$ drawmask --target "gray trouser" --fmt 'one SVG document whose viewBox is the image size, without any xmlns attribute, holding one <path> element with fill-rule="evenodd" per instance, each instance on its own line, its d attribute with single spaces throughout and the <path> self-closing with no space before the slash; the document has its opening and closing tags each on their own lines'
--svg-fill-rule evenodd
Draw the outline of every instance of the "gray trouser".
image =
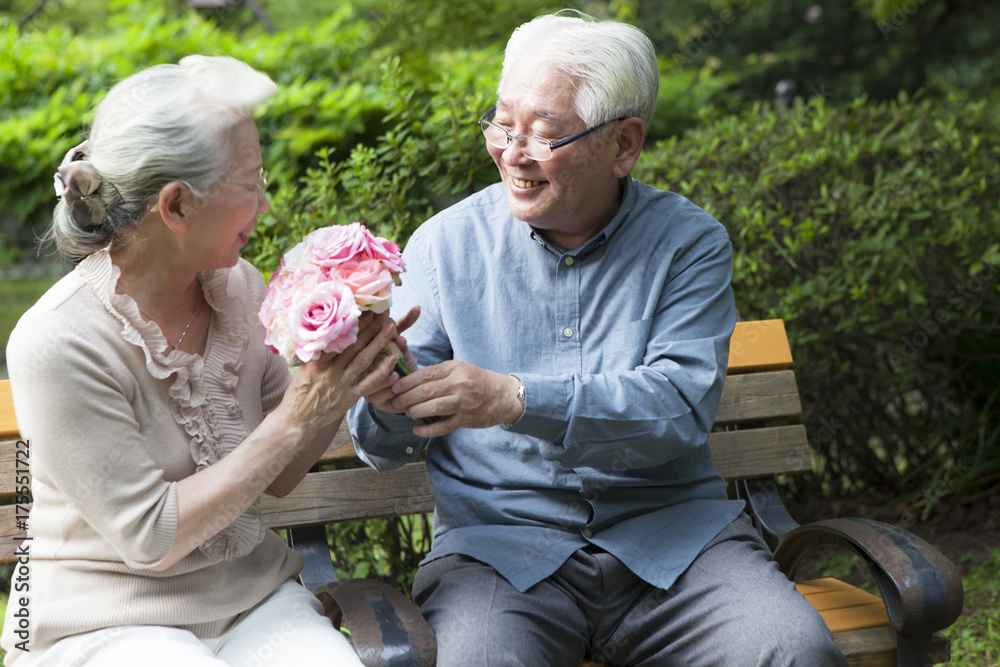
<svg viewBox="0 0 1000 667">
<path fill-rule="evenodd" d="M 521 594 L 491 567 L 465 556 L 452 555 L 431 562 L 419 569 L 413 589 L 414 597 L 438 637 L 438 667 L 575 667 L 582 658 L 609 665 L 737 667 L 747 665 L 847 666 L 820 616 L 776 567 L 767 548 L 744 514 L 738 517 L 713 540 L 669 590 L 654 588 L 631 573 L 618 559 L 593 546 L 577 551 L 550 577 Z"/>
</svg>

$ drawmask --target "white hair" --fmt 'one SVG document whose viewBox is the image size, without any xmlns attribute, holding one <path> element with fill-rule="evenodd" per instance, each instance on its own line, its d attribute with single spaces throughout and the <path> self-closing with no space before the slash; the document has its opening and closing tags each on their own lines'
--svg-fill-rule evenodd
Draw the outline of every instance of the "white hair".
<svg viewBox="0 0 1000 667">
<path fill-rule="evenodd" d="M 187 56 L 176 65 L 167 64 L 150 67 L 124 79 L 110 90 L 97 108 L 89 139 L 89 160 L 100 175 L 101 184 L 95 195 L 100 197 L 107 211 L 103 219 L 78 223 L 62 200 L 55 208 L 52 227 L 45 240 L 53 239 L 62 255 L 75 262 L 109 245 L 120 246 L 143 218 L 164 185 L 175 180 L 184 183 L 197 198 L 207 198 L 229 172 L 239 168 L 242 156 L 249 148 L 236 145 L 231 131 L 239 121 L 249 118 L 250 108 L 274 95 L 277 88 L 270 78 L 236 59 L 225 57 Z"/>
<path fill-rule="evenodd" d="M 638 116 L 648 125 L 654 109 L 658 92 L 659 76 L 658 62 L 653 45 L 645 33 L 634 26 L 612 21 L 599 21 L 579 12 L 572 16 L 560 14 L 540 16 L 516 29 L 507 43 L 498 92 L 502 89 L 505 76 L 514 63 L 527 59 L 531 62 L 549 64 L 572 79 L 576 88 L 575 111 L 591 127 L 623 116 Z"/>
</svg>

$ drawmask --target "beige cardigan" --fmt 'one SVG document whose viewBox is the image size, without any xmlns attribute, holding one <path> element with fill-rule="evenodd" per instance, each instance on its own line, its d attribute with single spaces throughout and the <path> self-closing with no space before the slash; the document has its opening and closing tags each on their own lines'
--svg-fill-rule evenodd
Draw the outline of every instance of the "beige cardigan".
<svg viewBox="0 0 1000 667">
<path fill-rule="evenodd" d="M 173 543 L 178 516 L 174 483 L 219 459 L 239 444 L 278 403 L 291 377 L 283 361 L 266 349 L 256 314 L 265 288 L 259 273 L 244 260 L 232 269 L 205 272 L 199 277 L 214 314 L 204 356 L 170 350 L 157 325 L 143 321 L 134 300 L 114 292 L 119 273 L 106 250 L 90 256 L 51 289 L 18 322 L 7 349 L 14 405 L 22 436 L 30 440 L 33 504 L 29 520 L 30 556 L 29 592 L 11 594 L 2 639 L 8 666 L 17 662 L 16 613 L 27 596 L 31 650 L 41 650 L 70 635 L 121 625 L 150 624 L 183 627 L 202 637 L 215 637 L 302 568 L 302 558 L 262 524 L 256 506 L 228 526 L 213 526 L 201 547 L 161 574 L 148 569 L 165 558 Z"/>
</svg>

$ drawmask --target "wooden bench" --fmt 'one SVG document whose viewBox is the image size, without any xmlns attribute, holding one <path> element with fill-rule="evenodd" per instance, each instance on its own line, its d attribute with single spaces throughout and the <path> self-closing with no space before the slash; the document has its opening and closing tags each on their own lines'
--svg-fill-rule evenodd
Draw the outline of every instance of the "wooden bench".
<svg viewBox="0 0 1000 667">
<path fill-rule="evenodd" d="M 734 496 L 745 499 L 752 517 L 773 548 L 780 567 L 792 580 L 804 556 L 817 547 L 838 546 L 859 555 L 871 573 L 882 598 L 832 578 L 798 582 L 797 587 L 821 613 L 851 664 L 864 667 L 925 665 L 950 661 L 950 642 L 939 632 L 954 622 L 961 611 L 963 595 L 959 570 L 933 547 L 900 528 L 862 519 L 836 518 L 799 526 L 783 507 L 774 477 L 810 471 L 813 466 L 804 425 L 795 423 L 802 410 L 785 329 L 781 320 L 739 323 L 731 343 L 729 373 L 709 443 L 717 470 L 726 478 Z M 434 506 L 433 492 L 423 462 L 411 463 L 391 472 L 376 473 L 359 462 L 344 428 L 319 465 L 286 499 L 264 498 L 262 504 L 267 523 L 274 529 L 288 528 L 288 540 L 307 557 L 302 582 L 319 595 L 332 618 L 342 617 L 363 660 L 369 665 L 434 665 L 434 638 L 406 598 L 375 581 L 335 582 L 324 524 L 430 512 Z M 18 452 L 23 450 L 12 411 L 9 384 L 0 382 L 0 441 L 0 471 L 0 494 L 18 504 L 0 506 L 0 561 L 16 560 L 15 551 L 25 532 L 17 527 L 29 499 L 17 495 Z"/>
</svg>

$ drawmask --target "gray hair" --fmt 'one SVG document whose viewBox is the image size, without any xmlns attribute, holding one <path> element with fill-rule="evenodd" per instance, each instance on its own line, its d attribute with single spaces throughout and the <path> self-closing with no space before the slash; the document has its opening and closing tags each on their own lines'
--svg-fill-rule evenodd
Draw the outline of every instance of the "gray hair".
<svg viewBox="0 0 1000 667">
<path fill-rule="evenodd" d="M 653 45 L 645 33 L 634 26 L 612 21 L 600 21 L 578 12 L 571 16 L 560 14 L 540 16 L 516 29 L 508 41 L 497 94 L 511 65 L 528 57 L 533 63 L 548 63 L 574 80 L 576 91 L 575 107 L 577 114 L 591 127 L 622 116 L 638 116 L 648 125 L 654 109 L 658 92 L 659 76 L 658 62 Z"/>
<path fill-rule="evenodd" d="M 61 199 L 54 211 L 52 226 L 42 242 L 54 241 L 60 253 L 74 263 L 107 246 L 119 247 L 128 241 L 165 184 L 175 181 L 183 182 L 200 201 L 211 197 L 221 184 L 225 175 L 239 169 L 250 147 L 235 145 L 230 131 L 241 119 L 249 118 L 249 109 L 273 95 L 277 88 L 270 78 L 239 61 L 228 57 L 187 56 L 176 65 L 156 65 L 128 77 L 112 88 L 98 106 L 90 133 L 88 158 L 100 177 L 100 185 L 93 196 L 99 197 L 106 211 L 101 219 L 77 220 L 67 203 Z"/>
</svg>

